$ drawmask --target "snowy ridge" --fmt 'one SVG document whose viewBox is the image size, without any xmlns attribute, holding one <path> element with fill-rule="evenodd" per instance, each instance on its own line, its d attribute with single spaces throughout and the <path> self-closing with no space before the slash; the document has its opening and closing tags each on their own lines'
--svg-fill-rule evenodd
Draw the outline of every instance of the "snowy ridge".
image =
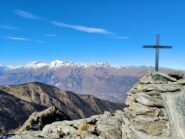
<svg viewBox="0 0 185 139">
<path fill-rule="evenodd" d="M 12 69 L 18 69 L 22 68 L 31 69 L 38 69 L 46 67 L 47 68 L 51 69 L 55 69 L 63 67 L 82 67 L 86 68 L 93 67 L 107 67 L 120 68 L 120 66 L 114 66 L 108 63 L 102 63 L 100 62 L 88 64 L 79 63 L 75 63 L 68 61 L 55 60 L 53 61 L 49 62 L 51 63 L 40 62 L 34 61 L 30 63 L 22 65 L 14 65 L 4 66 L 0 65 L 0 67 L 3 67 L 11 70 Z"/>
</svg>

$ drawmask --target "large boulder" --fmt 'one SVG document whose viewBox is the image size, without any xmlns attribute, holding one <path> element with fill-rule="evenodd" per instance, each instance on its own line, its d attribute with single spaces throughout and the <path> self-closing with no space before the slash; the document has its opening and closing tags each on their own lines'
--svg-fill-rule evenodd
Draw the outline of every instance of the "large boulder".
<svg viewBox="0 0 185 139">
<path fill-rule="evenodd" d="M 178 72 L 172 72 L 168 74 L 168 75 L 177 79 L 182 79 L 184 77 L 184 73 Z"/>
<path fill-rule="evenodd" d="M 71 120 L 71 119 L 68 115 L 61 111 L 57 108 L 53 106 L 54 107 L 50 107 L 43 111 L 39 112 L 34 112 L 23 125 L 22 127 L 18 129 L 17 133 L 24 132 L 22 131 L 35 130 L 42 130 L 42 129 L 45 125 L 50 124 L 56 121 Z"/>
</svg>

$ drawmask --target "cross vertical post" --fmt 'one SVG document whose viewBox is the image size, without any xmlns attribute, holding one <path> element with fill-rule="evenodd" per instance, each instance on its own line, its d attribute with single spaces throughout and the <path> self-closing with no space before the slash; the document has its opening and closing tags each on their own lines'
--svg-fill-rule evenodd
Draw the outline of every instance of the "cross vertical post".
<svg viewBox="0 0 185 139">
<path fill-rule="evenodd" d="M 172 48 L 172 46 L 164 46 L 160 45 L 160 36 L 158 33 L 156 36 L 156 45 L 144 45 L 143 48 L 155 48 L 156 49 L 155 52 L 156 50 L 155 54 L 156 52 L 155 57 L 155 71 L 159 71 L 159 52 L 160 48 Z"/>
<path fill-rule="evenodd" d="M 156 50 L 156 57 L 155 70 L 158 71 L 159 69 L 159 47 L 160 43 L 159 45 L 160 41 L 160 35 L 158 33 L 156 36 L 156 47 L 157 45 Z"/>
</svg>

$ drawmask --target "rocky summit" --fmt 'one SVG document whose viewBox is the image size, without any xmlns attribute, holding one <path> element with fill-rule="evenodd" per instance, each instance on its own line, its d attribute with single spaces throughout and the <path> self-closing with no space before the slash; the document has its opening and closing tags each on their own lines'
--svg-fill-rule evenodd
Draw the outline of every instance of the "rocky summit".
<svg viewBox="0 0 185 139">
<path fill-rule="evenodd" d="M 61 121 L 55 122 L 51 124 L 46 125 L 41 131 L 25 131 L 16 135 L 11 139 L 25 139 L 30 138 L 39 139 L 43 138 L 50 139 L 57 139 L 61 138 L 68 139 L 184 139 L 185 137 L 185 81 L 182 74 L 174 73 L 168 75 L 163 73 L 155 72 L 150 73 L 146 73 L 136 84 L 129 92 L 126 102 L 126 106 L 123 111 L 121 110 L 117 111 L 113 113 L 109 112 L 105 112 L 104 114 L 91 116 L 91 117 L 83 119 L 71 121 Z"/>
</svg>

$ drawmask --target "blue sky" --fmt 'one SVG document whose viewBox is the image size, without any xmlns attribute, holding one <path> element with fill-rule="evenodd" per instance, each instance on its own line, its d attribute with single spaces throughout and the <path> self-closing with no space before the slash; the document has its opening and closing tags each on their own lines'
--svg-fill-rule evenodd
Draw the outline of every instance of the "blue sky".
<svg viewBox="0 0 185 139">
<path fill-rule="evenodd" d="M 153 65 L 154 61 L 155 51 L 152 49 L 142 49 L 143 44 L 155 44 L 155 34 L 160 32 L 161 38 L 161 45 L 174 45 L 173 49 L 160 50 L 160 66 L 167 67 L 185 69 L 185 0 L 99 0 L 0 0 L 0 63 L 5 65 L 16 64 L 22 64 L 34 61 L 48 62 L 57 59 L 82 63 L 101 62 L 108 62 L 115 65 Z"/>
</svg>

